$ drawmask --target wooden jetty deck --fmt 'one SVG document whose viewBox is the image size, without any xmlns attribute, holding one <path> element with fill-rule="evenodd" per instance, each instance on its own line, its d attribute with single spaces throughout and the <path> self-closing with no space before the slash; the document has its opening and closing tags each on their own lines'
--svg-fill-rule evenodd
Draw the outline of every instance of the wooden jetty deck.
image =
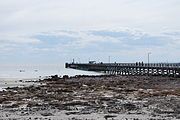
<svg viewBox="0 0 180 120">
<path fill-rule="evenodd" d="M 81 70 L 92 71 L 101 72 L 109 74 L 118 75 L 145 75 L 162 76 L 167 76 L 176 77 L 180 77 L 180 63 L 144 63 L 66 63 L 65 66 L 67 68 L 77 69 Z"/>
</svg>

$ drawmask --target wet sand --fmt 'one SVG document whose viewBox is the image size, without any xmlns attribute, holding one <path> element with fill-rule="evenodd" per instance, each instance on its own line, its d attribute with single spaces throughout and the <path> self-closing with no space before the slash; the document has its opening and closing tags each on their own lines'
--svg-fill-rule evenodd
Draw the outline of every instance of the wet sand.
<svg viewBox="0 0 180 120">
<path fill-rule="evenodd" d="M 70 77 L 66 76 L 60 77 L 56 76 L 52 76 L 46 79 L 38 81 L 40 85 L 36 86 L 32 86 L 20 88 L 18 87 L 8 88 L 4 91 L 0 91 L 0 120 L 19 119 L 45 119 L 60 120 L 58 119 L 67 120 L 125 120 L 176 120 L 180 119 L 180 78 L 161 77 L 153 76 L 104 76 L 80 76 Z"/>
</svg>

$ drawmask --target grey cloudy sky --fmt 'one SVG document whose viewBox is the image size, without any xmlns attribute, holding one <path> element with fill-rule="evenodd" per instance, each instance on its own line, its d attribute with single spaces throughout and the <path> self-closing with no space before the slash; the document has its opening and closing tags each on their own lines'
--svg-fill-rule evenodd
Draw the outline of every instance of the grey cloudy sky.
<svg viewBox="0 0 180 120">
<path fill-rule="evenodd" d="M 123 62 L 147 61 L 147 53 L 151 51 L 151 61 L 156 62 L 179 62 L 180 54 L 179 55 L 180 35 L 180 0 L 4 0 L 0 0 L 0 52 L 0 64 L 33 63 L 62 63 L 69 61 L 73 58 L 81 62 L 86 61 L 90 58 L 99 61 L 107 61 L 109 55 L 110 57 L 111 55 L 112 61 Z"/>
</svg>

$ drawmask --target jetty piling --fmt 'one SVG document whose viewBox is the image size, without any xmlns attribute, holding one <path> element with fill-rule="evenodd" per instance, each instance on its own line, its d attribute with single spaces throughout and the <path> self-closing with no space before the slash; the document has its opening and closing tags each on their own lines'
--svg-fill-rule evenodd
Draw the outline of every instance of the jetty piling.
<svg viewBox="0 0 180 120">
<path fill-rule="evenodd" d="M 75 69 L 89 71 L 101 72 L 112 75 L 144 75 L 161 76 L 167 76 L 176 77 L 180 77 L 180 63 L 145 63 L 141 64 L 137 63 L 66 63 L 65 66 L 66 68 L 70 68 Z"/>
</svg>

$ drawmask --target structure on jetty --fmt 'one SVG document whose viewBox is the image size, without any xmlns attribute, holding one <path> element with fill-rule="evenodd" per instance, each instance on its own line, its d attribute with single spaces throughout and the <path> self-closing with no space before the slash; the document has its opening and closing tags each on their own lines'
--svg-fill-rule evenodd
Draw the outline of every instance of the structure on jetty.
<svg viewBox="0 0 180 120">
<path fill-rule="evenodd" d="M 76 63 L 72 62 L 74 63 L 66 63 L 65 66 L 67 68 L 69 68 L 83 70 L 90 71 L 103 72 L 108 74 L 119 75 L 146 75 L 161 76 L 165 76 L 180 77 L 180 63 L 145 63 L 141 62 L 135 63 Z"/>
</svg>

